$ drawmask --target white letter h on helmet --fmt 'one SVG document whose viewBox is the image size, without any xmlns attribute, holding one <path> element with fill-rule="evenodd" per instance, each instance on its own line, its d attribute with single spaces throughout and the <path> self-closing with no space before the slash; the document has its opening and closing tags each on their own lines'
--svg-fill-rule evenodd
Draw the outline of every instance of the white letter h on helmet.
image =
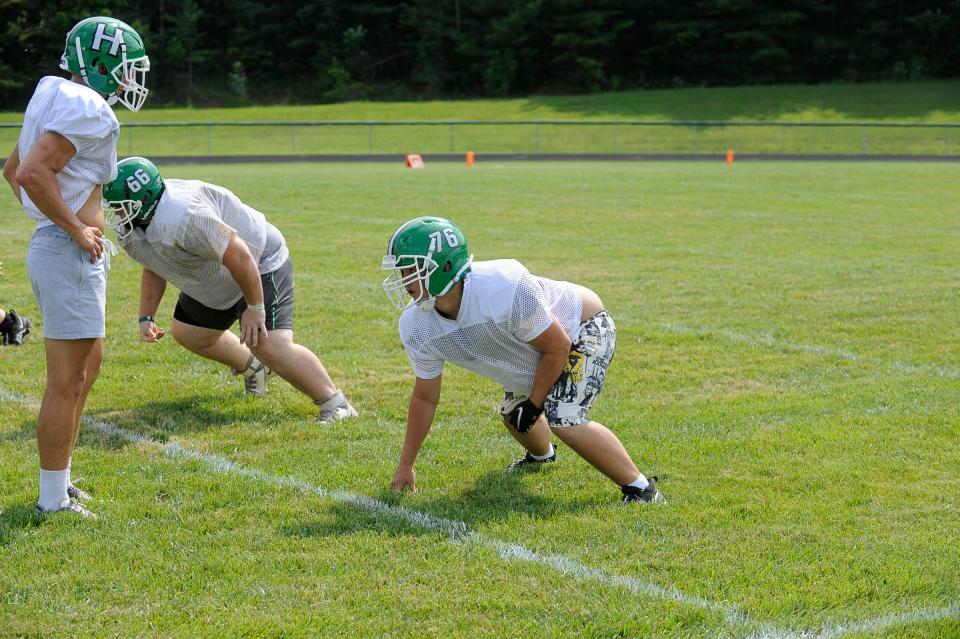
<svg viewBox="0 0 960 639">
<path fill-rule="evenodd" d="M 101 45 L 103 40 L 107 40 L 111 42 L 111 46 L 109 51 L 109 55 L 116 56 L 123 42 L 123 30 L 119 28 L 115 28 L 114 33 L 112 37 L 106 35 L 105 32 L 106 25 L 103 23 L 99 23 L 93 39 L 92 48 L 95 50 L 102 51 Z"/>
</svg>

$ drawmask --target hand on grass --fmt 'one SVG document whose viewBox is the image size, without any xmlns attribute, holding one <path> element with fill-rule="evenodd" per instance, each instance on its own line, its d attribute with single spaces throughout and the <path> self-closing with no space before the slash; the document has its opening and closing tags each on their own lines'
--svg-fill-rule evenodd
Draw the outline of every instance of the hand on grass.
<svg viewBox="0 0 960 639">
<path fill-rule="evenodd" d="M 416 478 L 416 474 L 412 467 L 404 466 L 399 465 L 391 482 L 391 488 L 396 491 L 400 492 L 407 486 L 411 493 L 416 493 L 416 488 L 415 484 Z"/>
<path fill-rule="evenodd" d="M 157 327 L 155 323 L 151 321 L 144 321 L 139 324 L 140 336 L 140 340 L 144 342 L 158 342 L 165 334 L 164 329 Z"/>
</svg>

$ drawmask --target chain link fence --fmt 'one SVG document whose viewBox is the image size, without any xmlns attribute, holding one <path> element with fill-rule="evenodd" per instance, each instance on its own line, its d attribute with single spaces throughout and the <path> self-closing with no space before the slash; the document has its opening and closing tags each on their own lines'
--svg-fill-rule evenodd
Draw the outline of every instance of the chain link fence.
<svg viewBox="0 0 960 639">
<path fill-rule="evenodd" d="M 560 155 L 564 154 L 643 155 L 716 155 L 732 149 L 739 154 L 778 155 L 941 156 L 945 158 L 960 156 L 960 124 L 932 124 L 852 122 L 783 122 L 682 120 L 651 121 L 621 120 L 540 120 L 518 121 L 437 120 L 429 121 L 270 121 L 130 123 L 122 126 L 118 149 L 120 156 L 139 155 L 150 157 L 259 156 L 294 156 L 327 155 L 364 156 L 413 153 L 426 154 L 457 154 L 471 151 L 480 154 Z M 19 133 L 20 124 L 0 124 L 0 143 L 11 149 Z"/>
</svg>

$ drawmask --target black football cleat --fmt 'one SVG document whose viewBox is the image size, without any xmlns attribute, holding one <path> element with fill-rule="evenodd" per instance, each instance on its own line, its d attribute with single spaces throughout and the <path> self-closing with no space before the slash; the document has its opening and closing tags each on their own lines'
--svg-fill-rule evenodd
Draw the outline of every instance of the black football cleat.
<svg viewBox="0 0 960 639">
<path fill-rule="evenodd" d="M 525 456 L 513 462 L 507 467 L 507 471 L 514 471 L 529 470 L 537 468 L 545 464 L 555 462 L 557 458 L 557 448 L 554 446 L 552 455 L 546 459 L 540 460 L 533 457 L 531 453 L 527 452 Z"/>
<path fill-rule="evenodd" d="M 647 478 L 649 483 L 645 488 L 641 489 L 628 485 L 621 486 L 621 490 L 623 494 L 622 503 L 626 504 L 632 502 L 655 503 L 655 504 L 666 503 L 666 499 L 657 488 L 657 477 L 651 476 Z"/>
</svg>

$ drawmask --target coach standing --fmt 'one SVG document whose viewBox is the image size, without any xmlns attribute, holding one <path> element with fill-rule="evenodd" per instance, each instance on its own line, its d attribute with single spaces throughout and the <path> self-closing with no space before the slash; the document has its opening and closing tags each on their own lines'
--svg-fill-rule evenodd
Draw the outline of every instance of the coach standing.
<svg viewBox="0 0 960 639">
<path fill-rule="evenodd" d="M 40 81 L 28 105 L 18 143 L 7 160 L 3 173 L 28 216 L 38 221 L 26 253 L 27 270 L 42 317 L 48 382 L 38 418 L 37 433 L 40 463 L 40 491 L 36 511 L 40 514 L 67 512 L 94 517 L 79 501 L 90 497 L 70 482 L 70 468 L 85 400 L 100 370 L 105 332 L 106 275 L 110 256 L 105 254 L 100 186 L 116 176 L 116 147 L 120 125 L 110 105 L 119 102 L 132 111 L 139 111 L 148 93 L 143 81 L 150 66 L 141 37 L 129 25 L 110 17 L 91 17 L 80 22 L 69 31 L 59 67 L 72 75 L 70 79 L 47 75 Z"/>
</svg>

